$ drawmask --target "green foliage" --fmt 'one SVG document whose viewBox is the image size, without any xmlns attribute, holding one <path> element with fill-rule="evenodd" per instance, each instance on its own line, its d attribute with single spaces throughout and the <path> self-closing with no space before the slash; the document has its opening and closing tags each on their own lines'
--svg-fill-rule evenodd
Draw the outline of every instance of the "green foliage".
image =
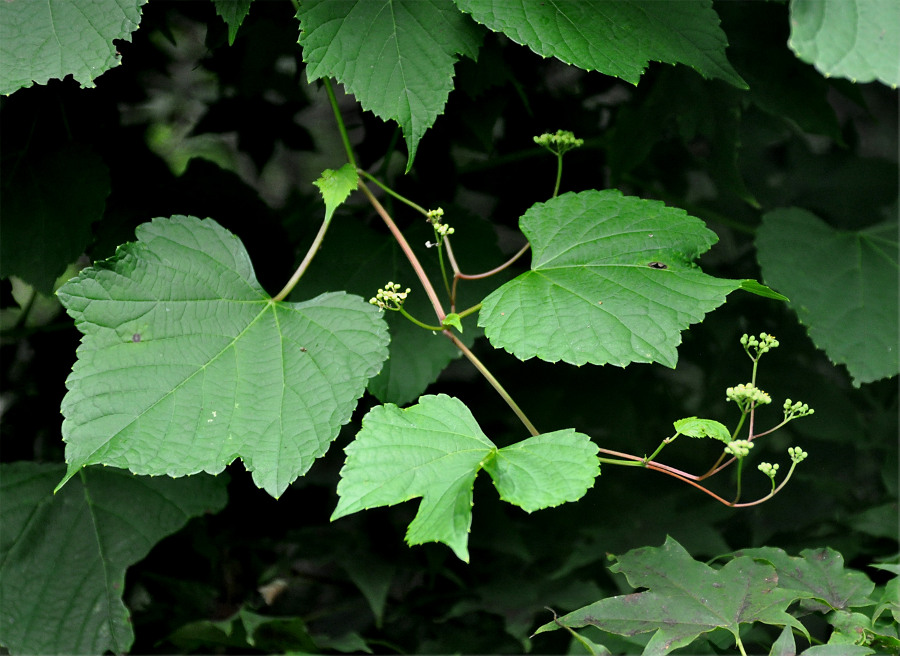
<svg viewBox="0 0 900 656">
<path fill-rule="evenodd" d="M 550 362 L 561 360 L 575 365 L 612 363 L 623 367 L 632 362 L 659 362 L 674 368 L 681 331 L 723 303 L 727 294 L 741 286 L 741 281 L 718 280 L 702 273 L 693 261 L 715 243 L 717 237 L 698 220 L 658 202 L 626 197 L 614 190 L 569 193 L 528 209 L 519 225 L 533 246 L 532 270 L 501 287 L 484 300 L 479 322 L 491 342 L 522 359 L 537 357 Z M 648 308 L 636 313 L 634 307 Z"/>
<path fill-rule="evenodd" d="M 240 457 L 258 485 L 277 498 L 327 450 L 342 424 L 346 423 L 369 378 L 376 374 L 387 355 L 387 331 L 377 312 L 357 298 L 336 292 L 301 303 L 273 303 L 257 281 L 245 250 L 236 237 L 211 220 L 175 216 L 138 227 L 138 241 L 121 247 L 115 257 L 86 270 L 58 290 L 58 296 L 84 335 L 62 405 L 68 472 L 63 483 L 88 464 L 113 465 L 141 474 L 187 475 L 203 471 L 219 474 L 233 459 Z"/>
<path fill-rule="evenodd" d="M 60 3 L 6 2 L 0 9 L 0 32 L 4 35 L 0 49 L 0 95 L 9 95 L 18 89 L 30 87 L 34 83 L 45 84 L 52 78 L 61 79 L 69 75 L 86 87 L 93 87 L 95 78 L 121 62 L 113 41 L 119 39 L 128 40 L 141 21 L 141 7 L 148 0 L 101 0 L 100 2 L 78 3 L 66 2 Z"/>
<path fill-rule="evenodd" d="M 672 3 L 645 1 L 611 4 L 597 1 L 573 3 L 530 3 L 525 0 L 455 0 L 456 4 L 477 21 L 546 57 L 552 56 L 586 70 L 597 71 L 636 84 L 650 61 L 687 64 L 706 78 L 717 77 L 743 89 L 746 85 L 725 57 L 726 37 L 719 27 L 718 17 L 708 0 Z"/>
<path fill-rule="evenodd" d="M 801 322 L 807 325 L 811 339 L 825 351 L 834 364 L 845 364 L 856 386 L 886 377 L 896 376 L 900 370 L 900 350 L 897 345 L 900 288 L 898 284 L 898 245 L 896 220 L 854 232 L 836 230 L 808 211 L 792 208 L 773 211 L 765 215 L 756 240 L 759 261 L 765 281 L 789 296 Z"/>
<path fill-rule="evenodd" d="M 887 27 L 900 24 L 900 5 L 890 0 L 791 0 L 791 36 L 789 45 L 801 60 L 811 63 L 826 76 L 841 76 L 856 82 L 880 81 L 896 88 L 900 82 L 900 33 Z"/>
<path fill-rule="evenodd" d="M 227 503 L 223 480 L 200 476 L 182 480 L 136 477 L 115 469 L 89 469 L 56 495 L 52 489 L 65 470 L 63 466 L 21 462 L 0 467 L 0 492 L 5 500 L 0 507 L 3 535 L 0 545 L 0 627 L 5 645 L 14 652 L 87 654 L 128 652 L 135 638 L 123 598 L 126 569 L 143 558 L 158 541 L 182 528 L 189 518 L 204 513 L 220 511 Z"/>
<path fill-rule="evenodd" d="M 0 422 L 0 644 L 11 653 L 672 653 L 868 654 L 900 651 L 897 595 L 898 387 L 897 94 L 900 24 L 895 4 L 877 0 L 837 2 L 497 2 L 486 0 L 269 1 L 75 0 L 48 3 L 0 1 Z"/>
<path fill-rule="evenodd" d="M 362 420 L 363 426 L 354 442 L 345 449 L 348 455 L 337 490 L 340 498 L 332 519 L 377 506 L 391 505 L 422 496 L 419 511 L 407 530 L 406 541 L 412 545 L 438 540 L 451 547 L 459 558 L 469 562 L 467 542 L 471 524 L 472 491 L 476 475 L 482 467 L 492 478 L 501 498 L 530 512 L 576 500 L 583 496 L 599 472 L 596 449 L 588 437 L 569 430 L 536 436 L 499 450 L 483 432 L 462 401 L 444 395 L 420 397 L 418 404 L 402 409 L 390 403 L 373 409 Z"/>
</svg>

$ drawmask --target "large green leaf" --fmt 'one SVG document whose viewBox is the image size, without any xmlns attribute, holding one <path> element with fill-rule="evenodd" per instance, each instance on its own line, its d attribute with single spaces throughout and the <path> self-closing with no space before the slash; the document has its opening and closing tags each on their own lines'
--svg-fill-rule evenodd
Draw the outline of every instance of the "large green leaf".
<svg viewBox="0 0 900 656">
<path fill-rule="evenodd" d="M 423 497 L 417 515 L 408 527 L 406 541 L 411 545 L 437 541 L 447 544 L 461 560 L 468 562 L 468 533 L 471 523 L 472 491 L 477 472 L 484 468 L 492 478 L 501 498 L 530 512 L 576 500 L 585 494 L 599 472 L 596 447 L 588 437 L 571 429 L 544 434 L 498 449 L 481 430 L 468 408 L 460 400 L 444 395 L 421 397 L 418 404 L 405 409 L 389 404 L 374 408 L 364 417 L 362 430 L 346 449 L 347 457 L 338 487 L 339 501 L 331 520 L 369 508 L 396 504 L 418 497 Z"/>
<path fill-rule="evenodd" d="M 204 476 L 183 480 L 137 477 L 117 469 L 89 468 L 56 495 L 52 488 L 66 470 L 64 466 L 22 462 L 0 466 L 0 522 L 3 526 L 0 551 L 0 642 L 13 653 L 52 654 L 76 654 L 127 653 L 135 638 L 123 598 L 126 568 L 144 558 L 156 542 L 184 526 L 190 517 L 221 510 L 226 502 L 225 481 Z"/>
<path fill-rule="evenodd" d="M 807 325 L 810 338 L 834 363 L 846 365 L 855 386 L 896 375 L 900 369 L 898 354 L 898 245 L 896 221 L 855 232 L 835 230 L 811 213 L 796 208 L 773 211 L 765 215 L 756 237 L 757 256 L 765 282 L 789 296 L 801 322 Z"/>
<path fill-rule="evenodd" d="M 476 57 L 482 34 L 474 24 L 459 12 L 450 0 L 367 0 L 363 2 L 335 2 L 331 0 L 303 0 L 297 14 L 301 30 L 299 39 L 309 82 L 325 77 L 334 77 L 356 96 L 363 108 L 386 120 L 396 120 L 402 129 L 409 153 L 407 169 L 411 167 L 419 141 L 443 110 L 453 85 L 453 68 L 458 56 Z"/>
<path fill-rule="evenodd" d="M 323 453 L 350 416 L 370 377 L 378 372 L 387 355 L 388 331 L 377 310 L 358 297 L 337 292 L 298 303 L 273 302 L 256 280 L 247 252 L 237 238 L 213 221 L 179 216 L 138 226 L 138 241 L 120 247 L 115 256 L 88 269 L 59 289 L 58 296 L 83 335 L 62 405 L 69 478 L 85 464 L 101 463 L 129 469 L 135 473 L 180 476 L 201 472 L 217 473 L 240 456 L 257 485 L 277 497 Z"/>
<path fill-rule="evenodd" d="M 470 13 L 475 20 L 546 57 L 552 56 L 586 70 L 595 70 L 636 84 L 650 61 L 687 64 L 706 78 L 720 78 L 742 89 L 747 86 L 725 57 L 726 38 L 710 0 L 684 0 L 677 2 L 660 2 L 656 0 L 631 0 L 627 2 L 608 2 L 603 0 L 543 2 L 527 0 L 454 0 L 463 11 Z"/>
<path fill-rule="evenodd" d="M 496 290 L 484 300 L 478 321 L 491 342 L 522 359 L 537 357 L 550 362 L 561 360 L 575 365 L 612 363 L 623 367 L 632 362 L 659 362 L 674 368 L 682 329 L 702 320 L 705 314 L 723 303 L 728 293 L 744 285 L 743 281 L 717 279 L 703 273 L 692 261 L 712 246 L 718 238 L 697 219 L 659 202 L 624 196 L 616 190 L 569 193 L 531 207 L 520 219 L 520 227 L 533 245 L 532 269 Z"/>
<path fill-rule="evenodd" d="M 856 82 L 869 82 L 876 80 L 896 88 L 900 82 L 900 4 L 894 0 L 791 0 L 791 33 L 789 45 L 799 58 L 813 65 L 827 77 L 844 77 Z"/>
<path fill-rule="evenodd" d="M 778 578 L 772 565 L 758 563 L 747 557 L 733 559 L 718 571 L 694 559 L 673 538 L 667 538 L 662 547 L 645 547 L 633 550 L 619 557 L 610 570 L 625 575 L 630 586 L 649 589 L 644 592 L 607 598 L 568 614 L 540 627 L 536 633 L 567 627 L 575 628 L 592 625 L 609 632 L 626 635 L 655 631 L 643 652 L 645 656 L 661 656 L 676 648 L 686 646 L 699 636 L 718 628 L 725 628 L 738 638 L 740 625 L 757 622 L 781 626 L 790 626 L 806 634 L 806 630 L 800 622 L 786 612 L 786 608 L 797 599 L 808 595 L 778 587 Z"/>
<path fill-rule="evenodd" d="M 36 157 L 26 157 L 16 166 L 5 167 L 0 202 L 0 277 L 19 276 L 33 285 L 38 291 L 50 294 L 57 277 L 84 252 L 92 238 L 91 224 L 102 217 L 110 187 L 109 171 L 101 158 L 91 150 L 77 145 L 65 145 L 59 150 Z"/>
<path fill-rule="evenodd" d="M 84 86 L 93 88 L 95 78 L 121 62 L 113 40 L 130 40 L 131 33 L 137 29 L 141 18 L 141 8 L 148 0 L 53 0 L 0 2 L 0 94 L 8 95 L 20 88 L 30 87 L 33 82 L 44 84 L 50 79 L 62 79 L 69 75 Z"/>
<path fill-rule="evenodd" d="M 845 569 L 842 555 L 829 548 L 803 550 L 800 557 L 791 557 L 783 550 L 772 546 L 740 550 L 736 555 L 765 560 L 775 567 L 780 588 L 802 591 L 827 604 L 831 609 L 844 610 L 852 607 L 867 606 L 873 604 L 869 596 L 874 589 L 874 584 L 864 572 Z"/>
</svg>

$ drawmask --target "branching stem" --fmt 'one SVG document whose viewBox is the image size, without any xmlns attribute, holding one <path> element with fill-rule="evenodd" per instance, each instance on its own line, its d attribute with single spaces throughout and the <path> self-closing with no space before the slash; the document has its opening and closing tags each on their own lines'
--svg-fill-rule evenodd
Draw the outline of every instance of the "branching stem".
<svg viewBox="0 0 900 656">
<path fill-rule="evenodd" d="M 489 382 L 500 395 L 526 427 L 533 437 L 540 434 L 528 418 L 502 386 L 481 361 L 453 334 L 448 329 L 443 332 L 460 350 Z"/>
</svg>

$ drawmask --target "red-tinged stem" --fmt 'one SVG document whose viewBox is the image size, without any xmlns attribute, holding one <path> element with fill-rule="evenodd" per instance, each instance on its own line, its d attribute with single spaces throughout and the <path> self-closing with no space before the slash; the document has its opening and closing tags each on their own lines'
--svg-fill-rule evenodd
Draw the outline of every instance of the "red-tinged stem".
<svg viewBox="0 0 900 656">
<path fill-rule="evenodd" d="M 418 259 L 400 230 L 387 212 L 361 179 L 358 186 L 392 233 L 414 270 L 425 290 L 440 322 L 446 318 L 446 314 L 432 285 Z"/>
</svg>

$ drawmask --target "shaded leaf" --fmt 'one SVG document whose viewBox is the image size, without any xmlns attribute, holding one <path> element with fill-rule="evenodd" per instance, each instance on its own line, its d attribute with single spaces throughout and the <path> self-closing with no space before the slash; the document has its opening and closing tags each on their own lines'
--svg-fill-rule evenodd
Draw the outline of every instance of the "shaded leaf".
<svg viewBox="0 0 900 656">
<path fill-rule="evenodd" d="M 26 157 L 17 167 L 4 167 L 3 187 L 0 196 L 0 213 L 4 219 L 0 223 L 0 277 L 18 276 L 30 283 L 40 292 L 48 294 L 53 291 L 55 281 L 64 271 L 69 263 L 74 262 L 85 250 L 92 240 L 91 224 L 102 217 L 110 190 L 110 176 L 108 168 L 100 157 L 88 148 L 72 144 L 36 158 Z"/>
<path fill-rule="evenodd" d="M 726 36 L 719 26 L 719 19 L 709 0 L 693 0 L 689 2 L 659 2 L 652 0 L 611 3 L 602 1 L 537 3 L 526 0 L 454 0 L 461 9 L 495 32 L 500 32 L 544 57 L 553 56 L 568 64 L 614 76 L 636 84 L 650 61 L 687 64 L 706 78 L 716 77 L 742 89 L 747 86 L 725 58 Z"/>
<path fill-rule="evenodd" d="M 325 169 L 320 178 L 313 183 L 318 187 L 326 206 L 325 223 L 330 220 L 336 208 L 345 201 L 350 194 L 358 187 L 358 175 L 354 166 L 348 163 L 336 171 L 329 169 Z"/>
<path fill-rule="evenodd" d="M 572 429 L 545 434 L 499 449 L 483 433 L 468 408 L 460 400 L 444 395 L 422 396 L 417 404 L 405 409 L 389 404 L 374 408 L 364 417 L 362 430 L 346 449 L 347 457 L 337 489 L 340 499 L 331 520 L 366 509 L 396 504 L 421 496 L 419 510 L 407 530 L 406 540 L 409 546 L 437 540 L 448 545 L 460 559 L 468 562 L 468 532 L 471 525 L 472 490 L 477 473 L 482 467 L 491 475 L 502 498 L 530 512 L 581 498 L 599 473 L 596 447 L 587 436 L 576 433 Z"/>
<path fill-rule="evenodd" d="M 874 584 L 863 572 L 845 569 L 842 554 L 828 548 L 802 550 L 800 557 L 790 557 L 784 550 L 773 547 L 762 547 L 738 551 L 737 555 L 766 560 L 776 568 L 779 588 L 801 591 L 827 604 L 831 609 L 844 610 L 848 608 L 871 605 L 870 595 L 874 588 Z"/>
<path fill-rule="evenodd" d="M 155 543 L 183 527 L 190 517 L 221 510 L 226 504 L 225 481 L 202 476 L 184 480 L 138 477 L 117 469 L 89 468 L 56 495 L 52 488 L 65 471 L 65 466 L 18 463 L 0 465 L 0 518 L 3 528 L 0 544 L 0 641 L 14 653 L 73 654 L 127 653 L 135 638 L 123 597 L 126 569 L 146 556 Z"/>
<path fill-rule="evenodd" d="M 564 194 L 547 202 L 533 205 L 520 219 L 520 227 L 531 242 L 533 252 L 531 269 L 486 297 L 478 319 L 491 343 L 523 359 L 537 357 L 550 362 L 561 360 L 575 365 L 612 363 L 623 367 L 632 362 L 660 362 L 673 368 L 677 360 L 676 347 L 681 343 L 680 331 L 702 320 L 705 314 L 723 303 L 728 293 L 741 287 L 744 281 L 716 279 L 704 273 L 692 262 L 718 239 L 700 220 L 659 202 L 624 196 L 616 190 Z"/>
<path fill-rule="evenodd" d="M 792 0 L 790 6 L 791 35 L 788 44 L 799 58 L 813 65 L 827 77 L 844 77 L 859 83 L 876 80 L 896 88 L 900 82 L 900 5 L 893 0 Z"/>
<path fill-rule="evenodd" d="M 236 458 L 241 458 L 257 484 L 276 498 L 324 452 L 348 420 L 369 378 L 377 373 L 387 355 L 387 329 L 377 310 L 359 298 L 336 292 L 298 303 L 274 303 L 258 283 L 246 251 L 238 239 L 213 221 L 178 216 L 138 226 L 138 241 L 121 246 L 114 257 L 85 270 L 56 293 L 83 335 L 62 405 L 69 478 L 85 464 L 101 463 L 148 474 L 182 476 L 203 471 L 217 474 Z"/>
<path fill-rule="evenodd" d="M 475 25 L 458 11 L 451 0 L 368 0 L 364 2 L 334 2 L 327 0 L 304 0 L 297 14 L 301 29 L 299 39 L 309 81 L 332 76 L 356 97 L 364 109 L 371 111 L 384 120 L 395 120 L 401 128 L 409 151 L 407 170 L 411 168 L 420 139 L 443 110 L 453 85 L 453 68 L 459 54 L 475 59 L 482 35 Z"/>
<path fill-rule="evenodd" d="M 718 570 L 696 561 L 672 538 L 668 538 L 662 547 L 646 547 L 632 550 L 618 558 L 611 571 L 624 574 L 632 587 L 646 587 L 648 591 L 604 599 L 562 617 L 539 628 L 536 633 L 554 630 L 562 625 L 574 628 L 592 625 L 614 633 L 629 635 L 656 631 L 643 652 L 648 656 L 667 654 L 673 649 L 685 646 L 701 635 L 717 628 L 725 628 L 738 638 L 740 625 L 758 622 L 780 626 L 791 626 L 806 635 L 806 629 L 785 610 L 792 602 L 807 595 L 777 587 L 778 578 L 773 567 L 754 562 L 751 558 L 736 558 Z"/>
<path fill-rule="evenodd" d="M 898 354 L 898 247 L 896 223 L 884 224 L 856 232 L 835 230 L 814 215 L 802 209 L 792 208 L 765 213 L 756 237 L 757 257 L 766 283 L 782 291 L 791 298 L 791 304 L 816 346 L 824 350 L 833 363 L 846 365 L 855 386 L 896 375 L 900 369 Z"/>
<path fill-rule="evenodd" d="M 8 95 L 20 88 L 30 87 L 33 83 L 44 84 L 51 79 L 62 79 L 71 74 L 82 86 L 93 87 L 95 78 L 121 62 L 113 40 L 130 40 L 131 35 L 138 27 L 141 17 L 141 8 L 148 0 L 106 0 L 51 2 L 25 1 L 0 3 L 0 33 L 4 34 L 0 42 L 0 94 Z"/>
<path fill-rule="evenodd" d="M 222 17 L 225 22 L 228 26 L 229 38 L 229 45 L 233 45 L 235 39 L 239 28 L 245 18 L 249 12 L 252 0 L 213 0 L 217 14 Z"/>
</svg>

